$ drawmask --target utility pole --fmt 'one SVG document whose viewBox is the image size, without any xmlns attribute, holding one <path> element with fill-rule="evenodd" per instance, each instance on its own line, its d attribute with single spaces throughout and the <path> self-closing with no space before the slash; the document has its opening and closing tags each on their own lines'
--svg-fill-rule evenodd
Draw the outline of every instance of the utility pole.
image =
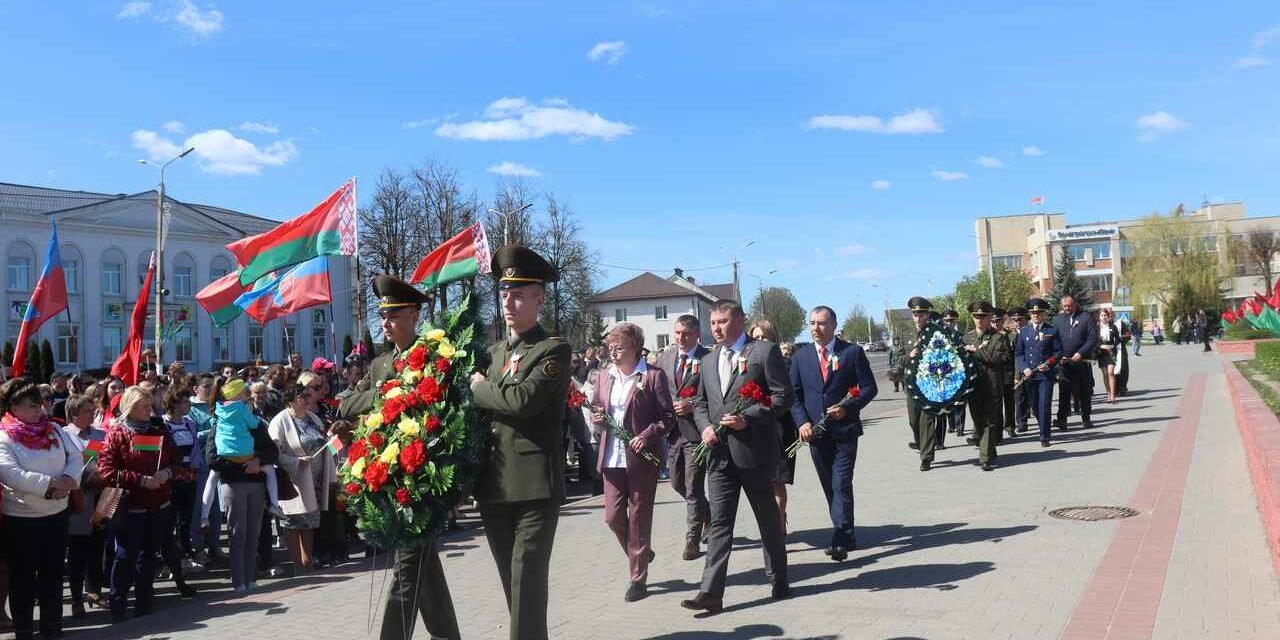
<svg viewBox="0 0 1280 640">
<path fill-rule="evenodd" d="M 994 271 L 994 264 L 992 250 L 991 227 L 989 218 L 984 218 L 987 260 L 987 269 L 989 274 L 990 294 L 990 303 L 994 306 L 999 306 L 996 296 L 996 283 Z"/>
<path fill-rule="evenodd" d="M 195 150 L 194 146 L 190 147 L 178 155 L 158 165 L 147 160 L 139 160 L 138 163 L 158 167 L 160 171 L 160 178 L 156 206 L 156 267 L 154 283 L 155 291 L 155 315 L 154 340 L 155 367 L 157 375 L 162 373 L 162 350 L 164 314 L 163 309 L 164 292 L 163 267 L 163 250 L 165 218 L 164 212 L 165 196 L 165 171 L 170 164 L 185 157 Z"/>
<path fill-rule="evenodd" d="M 750 246 L 754 244 L 754 240 L 750 240 L 745 243 L 736 249 L 732 249 L 722 246 L 720 248 L 729 254 L 732 267 L 732 277 L 733 295 L 737 304 L 742 304 L 742 299 L 739 278 L 739 262 L 736 256 L 736 251 Z"/>
</svg>

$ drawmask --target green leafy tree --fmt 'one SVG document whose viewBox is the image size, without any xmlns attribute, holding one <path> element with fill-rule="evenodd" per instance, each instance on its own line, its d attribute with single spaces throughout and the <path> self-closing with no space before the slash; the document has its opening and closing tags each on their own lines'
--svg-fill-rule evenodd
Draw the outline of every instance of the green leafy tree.
<svg viewBox="0 0 1280 640">
<path fill-rule="evenodd" d="M 861 304 L 855 304 L 845 315 L 841 327 L 840 334 L 844 339 L 854 342 L 867 342 L 880 339 L 886 330 L 883 323 L 875 321 L 867 312 Z M 869 325 L 872 331 L 868 334 Z"/>
<path fill-rule="evenodd" d="M 362 337 L 362 342 L 364 346 L 365 355 L 363 356 L 367 359 L 371 359 L 376 355 L 374 342 L 368 329 L 366 328 Z"/>
<path fill-rule="evenodd" d="M 40 352 L 41 370 L 42 375 L 41 381 L 45 383 L 49 382 L 55 370 L 55 363 L 53 351 L 50 342 L 46 339 L 41 342 Z"/>
<path fill-rule="evenodd" d="M 12 341 L 6 341 L 3 348 L 3 366 L 11 366 L 13 362 L 15 348 Z"/>
<path fill-rule="evenodd" d="M 806 325 L 806 313 L 790 290 L 783 287 L 768 287 L 761 290 L 752 304 L 749 313 L 752 319 L 767 319 L 773 324 L 781 341 L 792 341 Z"/>
<path fill-rule="evenodd" d="M 590 320 L 590 325 L 586 339 L 587 346 L 603 346 L 603 339 L 606 329 L 605 323 L 603 317 L 598 313 L 592 312 Z"/>
<path fill-rule="evenodd" d="M 28 342 L 26 354 L 25 376 L 37 381 L 44 381 L 44 376 L 41 363 L 39 344 L 33 339 Z"/>
<path fill-rule="evenodd" d="M 1224 282 L 1234 270 L 1235 251 L 1218 251 L 1217 238 L 1205 223 L 1186 214 L 1180 204 L 1167 215 L 1153 213 L 1127 233 L 1128 241 L 1122 264 L 1122 284 L 1128 288 L 1136 310 L 1141 310 L 1140 316 L 1145 316 L 1145 304 L 1158 303 L 1162 308 L 1165 327 L 1170 327 L 1174 317 L 1193 313 L 1200 308 L 1218 309 L 1225 291 Z"/>
<path fill-rule="evenodd" d="M 1092 304 L 1092 298 L 1082 279 L 1077 274 L 1074 264 L 1064 250 L 1055 268 L 1054 275 L 1054 286 L 1050 294 L 1051 299 L 1047 301 L 1056 312 L 1063 297 L 1068 296 L 1073 298 L 1078 308 L 1082 309 Z"/>
<path fill-rule="evenodd" d="M 998 308 L 1006 309 L 1016 306 L 1023 306 L 1031 295 L 1033 285 L 1029 275 L 1021 269 L 1012 268 L 1002 264 L 996 264 L 994 271 L 996 278 L 996 300 L 991 300 L 990 280 L 986 269 L 960 280 L 956 285 L 954 297 L 958 312 L 965 314 L 970 303 L 979 300 L 987 300 Z"/>
</svg>

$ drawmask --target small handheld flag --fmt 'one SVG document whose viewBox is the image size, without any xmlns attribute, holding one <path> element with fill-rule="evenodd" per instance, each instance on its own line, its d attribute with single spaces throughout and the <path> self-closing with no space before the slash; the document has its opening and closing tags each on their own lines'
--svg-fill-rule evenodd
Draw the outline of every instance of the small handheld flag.
<svg viewBox="0 0 1280 640">
<path fill-rule="evenodd" d="M 339 436 L 334 435 L 324 444 L 326 445 L 311 456 L 314 457 L 326 451 L 335 455 L 341 451 L 343 444 Z"/>
<path fill-rule="evenodd" d="M 98 440 L 92 440 L 87 443 L 83 455 L 86 461 L 92 460 L 97 458 L 103 450 L 105 445 L 104 441 Z"/>
<path fill-rule="evenodd" d="M 139 452 L 142 451 L 160 451 L 163 445 L 163 436 L 157 435 L 152 436 L 148 435 L 133 435 L 131 442 L 131 451 Z"/>
</svg>

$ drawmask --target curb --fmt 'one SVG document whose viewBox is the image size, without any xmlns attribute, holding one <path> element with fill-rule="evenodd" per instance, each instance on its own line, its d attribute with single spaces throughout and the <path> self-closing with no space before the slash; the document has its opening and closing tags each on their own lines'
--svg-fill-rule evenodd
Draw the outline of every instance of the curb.
<svg viewBox="0 0 1280 640">
<path fill-rule="evenodd" d="M 1223 365 L 1235 413 L 1236 423 L 1240 432 L 1258 505 L 1264 528 L 1275 574 L 1280 577 L 1280 421 L 1231 361 L 1224 361 Z"/>
<path fill-rule="evenodd" d="M 1278 339 L 1256 339 L 1258 340 L 1234 341 L 1229 341 L 1221 340 L 1217 341 L 1216 346 L 1217 350 L 1222 354 L 1243 355 L 1252 357 L 1255 352 L 1255 345 L 1260 342 L 1276 342 Z"/>
</svg>

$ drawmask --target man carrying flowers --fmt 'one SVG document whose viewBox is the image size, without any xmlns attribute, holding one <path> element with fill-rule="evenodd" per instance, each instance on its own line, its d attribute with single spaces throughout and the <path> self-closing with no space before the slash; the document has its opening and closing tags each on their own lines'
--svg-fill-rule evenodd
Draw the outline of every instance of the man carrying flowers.
<svg viewBox="0 0 1280 640">
<path fill-rule="evenodd" d="M 367 374 L 351 394 L 341 401 L 338 412 L 343 419 L 358 420 L 367 413 L 371 415 L 364 419 L 396 424 L 408 401 L 398 396 L 387 399 L 379 413 L 370 414 L 376 397 L 382 395 L 390 380 L 392 387 L 400 374 L 396 369 L 396 361 L 405 362 L 418 337 L 416 332 L 421 306 L 429 300 L 427 295 L 406 282 L 387 275 L 380 275 L 373 279 L 373 289 L 379 300 L 379 310 L 385 335 L 394 347 L 373 360 Z M 431 636 L 437 638 L 459 638 L 460 634 L 452 601 L 439 556 L 437 540 L 431 539 L 415 548 L 397 550 L 393 583 L 388 593 L 380 634 L 381 640 L 407 640 L 412 637 L 417 618 L 420 613 Z M 371 491 L 377 492 L 387 480 L 389 467 L 394 462 L 402 466 L 420 464 L 419 455 L 423 453 L 414 447 L 402 453 L 398 447 L 384 447 L 383 436 L 375 431 L 368 440 L 354 443 L 348 457 L 362 467 L 357 471 Z M 365 448 L 383 452 L 375 458 L 366 458 Z"/>
</svg>

